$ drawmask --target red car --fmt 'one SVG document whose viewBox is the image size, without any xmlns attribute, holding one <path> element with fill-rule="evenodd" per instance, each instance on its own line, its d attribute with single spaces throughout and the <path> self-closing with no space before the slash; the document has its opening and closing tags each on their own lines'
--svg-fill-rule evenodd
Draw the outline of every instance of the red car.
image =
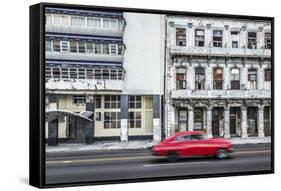
<svg viewBox="0 0 281 191">
<path fill-rule="evenodd" d="M 176 161 L 179 157 L 196 156 L 215 156 L 218 158 L 223 159 L 229 157 L 229 153 L 232 152 L 232 146 L 231 142 L 226 139 L 222 138 L 208 138 L 203 132 L 199 131 L 191 131 L 187 132 L 179 132 L 163 141 L 157 145 L 153 146 L 152 151 L 154 155 L 161 156 L 167 156 L 170 161 Z"/>
</svg>

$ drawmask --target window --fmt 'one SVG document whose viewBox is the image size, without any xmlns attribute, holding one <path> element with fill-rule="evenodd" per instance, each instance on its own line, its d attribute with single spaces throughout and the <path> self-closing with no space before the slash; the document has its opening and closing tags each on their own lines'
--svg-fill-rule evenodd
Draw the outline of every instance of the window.
<svg viewBox="0 0 281 191">
<path fill-rule="evenodd" d="M 56 52 L 60 52 L 60 42 L 58 40 L 54 40 L 53 43 L 53 51 Z"/>
<path fill-rule="evenodd" d="M 222 47 L 222 31 L 220 30 L 214 30 L 213 33 L 213 46 L 216 47 Z"/>
<path fill-rule="evenodd" d="M 186 89 L 186 72 L 185 68 L 177 68 L 176 71 L 176 89 Z"/>
<path fill-rule="evenodd" d="M 109 109 L 119 109 L 120 107 L 120 96 L 112 95 L 105 95 L 104 98 L 105 98 L 104 103 L 104 108 Z"/>
<path fill-rule="evenodd" d="M 110 44 L 109 46 L 110 50 L 110 54 L 113 55 L 117 55 L 117 51 L 118 47 L 117 44 Z"/>
<path fill-rule="evenodd" d="M 61 78 L 64 79 L 69 79 L 69 69 L 67 68 L 61 68 Z"/>
<path fill-rule="evenodd" d="M 50 40 L 46 40 L 45 43 L 45 51 L 47 52 L 51 52 L 52 50 L 52 41 Z"/>
<path fill-rule="evenodd" d="M 116 19 L 103 19 L 103 28 L 110 29 L 117 29 L 118 24 Z"/>
<path fill-rule="evenodd" d="M 85 77 L 85 69 L 83 68 L 78 68 L 78 79 L 85 79 L 86 75 Z"/>
<path fill-rule="evenodd" d="M 95 54 L 102 54 L 102 46 L 99 42 L 97 45 L 96 43 L 94 47 L 95 49 Z"/>
<path fill-rule="evenodd" d="M 118 55 L 122 55 L 123 47 L 124 46 L 119 44 L 118 47 Z"/>
<path fill-rule="evenodd" d="M 51 73 L 52 69 L 51 67 L 46 67 L 45 70 L 45 78 L 48 79 L 52 78 L 52 73 L 51 75 L 52 71 Z"/>
<path fill-rule="evenodd" d="M 129 128 L 141 128 L 141 112 L 129 112 L 129 121 L 128 119 L 129 126 L 128 124 Z"/>
<path fill-rule="evenodd" d="M 265 49 L 271 49 L 271 33 L 265 33 Z"/>
<path fill-rule="evenodd" d="M 73 79 L 77 79 L 77 69 L 75 68 L 70 68 L 70 78 Z"/>
<path fill-rule="evenodd" d="M 231 89 L 236 90 L 240 89 L 240 70 L 236 68 L 233 68 L 231 71 Z"/>
<path fill-rule="evenodd" d="M 195 89 L 198 90 L 204 90 L 205 88 L 204 89 L 205 79 L 205 73 L 204 68 L 200 67 L 196 68 L 195 69 Z"/>
<path fill-rule="evenodd" d="M 222 81 L 223 83 L 222 78 L 222 69 L 220 68 L 215 68 L 213 74 L 213 81 L 214 79 L 213 89 L 222 89 Z"/>
<path fill-rule="evenodd" d="M 52 24 L 52 15 L 50 14 L 46 14 L 45 18 L 46 20 L 46 24 Z"/>
<path fill-rule="evenodd" d="M 194 111 L 194 130 L 201 130 L 203 129 L 203 125 L 204 113 L 203 108 L 195 108 Z"/>
<path fill-rule="evenodd" d="M 110 79 L 113 80 L 117 80 L 117 70 L 110 70 Z"/>
<path fill-rule="evenodd" d="M 58 79 L 60 79 L 60 68 L 53 68 L 52 70 L 53 78 Z"/>
<path fill-rule="evenodd" d="M 101 95 L 95 95 L 95 107 L 96 109 L 100 109 L 101 107 Z"/>
<path fill-rule="evenodd" d="M 77 42 L 75 41 L 70 41 L 70 52 L 77 53 L 78 51 L 77 46 Z"/>
<path fill-rule="evenodd" d="M 53 17 L 54 21 L 53 19 L 55 25 L 69 25 L 69 16 L 63 15 L 54 14 Z"/>
<path fill-rule="evenodd" d="M 85 17 L 75 16 L 71 16 L 71 25 L 74 26 L 85 26 Z"/>
<path fill-rule="evenodd" d="M 231 38 L 232 44 L 232 48 L 239 48 L 239 31 L 231 31 Z"/>
<path fill-rule="evenodd" d="M 129 108 L 138 109 L 136 108 L 140 109 L 141 107 L 141 96 L 129 96 Z"/>
<path fill-rule="evenodd" d="M 101 70 L 99 69 L 95 69 L 94 72 L 94 78 L 97 79 L 102 79 Z"/>
<path fill-rule="evenodd" d="M 256 69 L 251 68 L 249 69 L 248 70 L 248 88 L 251 90 L 257 89 L 256 88 L 257 77 L 257 73 Z"/>
<path fill-rule="evenodd" d="M 176 45 L 179 46 L 186 46 L 186 29 L 182 28 L 177 28 L 176 31 Z"/>
<path fill-rule="evenodd" d="M 61 41 L 60 44 L 60 48 L 61 52 L 69 52 L 69 42 L 67 41 Z"/>
<path fill-rule="evenodd" d="M 102 79 L 107 80 L 109 80 L 109 70 L 107 69 L 103 69 L 102 72 Z"/>
<path fill-rule="evenodd" d="M 104 115 L 104 127 L 105 129 L 114 128 L 120 128 L 121 126 L 120 116 L 120 112 L 105 112 Z"/>
<path fill-rule="evenodd" d="M 94 53 L 93 44 L 92 42 L 86 42 L 86 48 L 87 48 L 86 52 L 89 53 Z"/>
<path fill-rule="evenodd" d="M 76 104 L 85 104 L 86 102 L 86 96 L 82 95 L 73 95 L 73 103 Z"/>
<path fill-rule="evenodd" d="M 256 49 L 257 47 L 257 39 L 256 32 L 248 32 L 248 48 L 251 49 Z"/>
<path fill-rule="evenodd" d="M 264 72 L 264 89 L 269 90 L 271 89 L 271 69 L 265 69 Z"/>
<path fill-rule="evenodd" d="M 85 42 L 83 42 L 79 41 L 78 43 L 78 47 L 79 49 L 78 48 L 79 53 L 85 53 Z"/>
<path fill-rule="evenodd" d="M 265 79 L 264 80 L 268 82 L 269 81 L 271 81 L 271 69 L 266 69 L 264 70 L 265 74 Z"/>
<path fill-rule="evenodd" d="M 86 71 L 86 78 L 89 79 L 93 79 L 93 69 L 87 68 Z"/>
<path fill-rule="evenodd" d="M 87 20 L 87 26 L 90 27 L 97 28 L 101 28 L 101 19 L 100 18 L 96 18 L 88 17 Z"/>
<path fill-rule="evenodd" d="M 102 54 L 109 54 L 109 44 L 103 44 L 102 47 Z"/>
<path fill-rule="evenodd" d="M 123 70 L 118 70 L 118 80 L 122 80 L 123 78 Z"/>
<path fill-rule="evenodd" d="M 195 32 L 195 46 L 202 47 L 204 46 L 204 30 L 200 29 L 196 29 Z"/>
</svg>

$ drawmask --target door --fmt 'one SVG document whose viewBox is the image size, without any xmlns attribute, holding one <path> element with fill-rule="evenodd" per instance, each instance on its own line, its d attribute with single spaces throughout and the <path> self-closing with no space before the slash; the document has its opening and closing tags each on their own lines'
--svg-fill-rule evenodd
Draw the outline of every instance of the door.
<svg viewBox="0 0 281 191">
<path fill-rule="evenodd" d="M 223 108 L 218 107 L 214 107 L 216 108 L 213 108 L 213 113 L 212 111 L 213 117 L 212 126 L 213 136 L 216 137 L 223 137 L 223 132 L 224 134 L 223 128 L 224 130 L 223 114 Z"/>
<path fill-rule="evenodd" d="M 258 110 L 257 107 L 248 107 L 248 113 L 247 111 L 248 117 L 248 127 L 247 131 L 249 136 L 257 136 L 257 114 Z"/>
<path fill-rule="evenodd" d="M 230 110 L 230 133 L 232 137 L 239 136 L 241 135 L 240 118 L 240 108 L 238 107 L 231 107 Z"/>
<path fill-rule="evenodd" d="M 184 110 L 185 109 L 180 109 L 178 115 L 178 121 L 179 131 L 187 131 L 187 124 L 188 122 L 187 117 L 188 113 L 186 109 Z"/>
<path fill-rule="evenodd" d="M 265 136 L 271 136 L 271 127 L 270 112 L 270 107 L 264 107 L 264 132 Z"/>
</svg>

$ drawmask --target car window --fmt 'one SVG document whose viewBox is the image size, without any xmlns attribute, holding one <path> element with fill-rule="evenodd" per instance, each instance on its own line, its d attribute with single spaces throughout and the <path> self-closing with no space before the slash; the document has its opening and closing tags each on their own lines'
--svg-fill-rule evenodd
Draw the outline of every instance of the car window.
<svg viewBox="0 0 281 191">
<path fill-rule="evenodd" d="M 191 139 L 194 140 L 201 140 L 206 139 L 206 136 L 202 134 L 193 134 L 192 136 L 191 134 Z"/>
<path fill-rule="evenodd" d="M 189 135 L 180 135 L 182 136 L 178 136 L 176 139 L 176 141 L 185 141 L 192 140 L 191 136 Z"/>
</svg>

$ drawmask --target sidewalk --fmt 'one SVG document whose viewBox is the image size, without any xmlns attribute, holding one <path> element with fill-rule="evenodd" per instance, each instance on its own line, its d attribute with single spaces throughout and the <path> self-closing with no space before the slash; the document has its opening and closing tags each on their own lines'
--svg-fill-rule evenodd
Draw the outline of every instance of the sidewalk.
<svg viewBox="0 0 281 191">
<path fill-rule="evenodd" d="M 149 148 L 153 146 L 153 142 L 151 141 L 138 141 L 122 142 L 118 142 L 114 141 L 116 142 L 98 142 L 90 145 L 80 144 L 60 144 L 57 146 L 46 146 L 46 152 L 49 153 L 57 153 L 83 151 L 87 151 L 106 150 L 118 150 L 122 149 L 126 150 L 133 149 L 145 149 Z M 271 141 L 271 137 L 258 138 L 256 137 L 252 137 L 250 138 L 242 138 L 244 139 L 238 138 L 234 138 L 230 139 L 233 144 L 233 145 L 254 144 L 261 144 L 270 143 Z"/>
</svg>

